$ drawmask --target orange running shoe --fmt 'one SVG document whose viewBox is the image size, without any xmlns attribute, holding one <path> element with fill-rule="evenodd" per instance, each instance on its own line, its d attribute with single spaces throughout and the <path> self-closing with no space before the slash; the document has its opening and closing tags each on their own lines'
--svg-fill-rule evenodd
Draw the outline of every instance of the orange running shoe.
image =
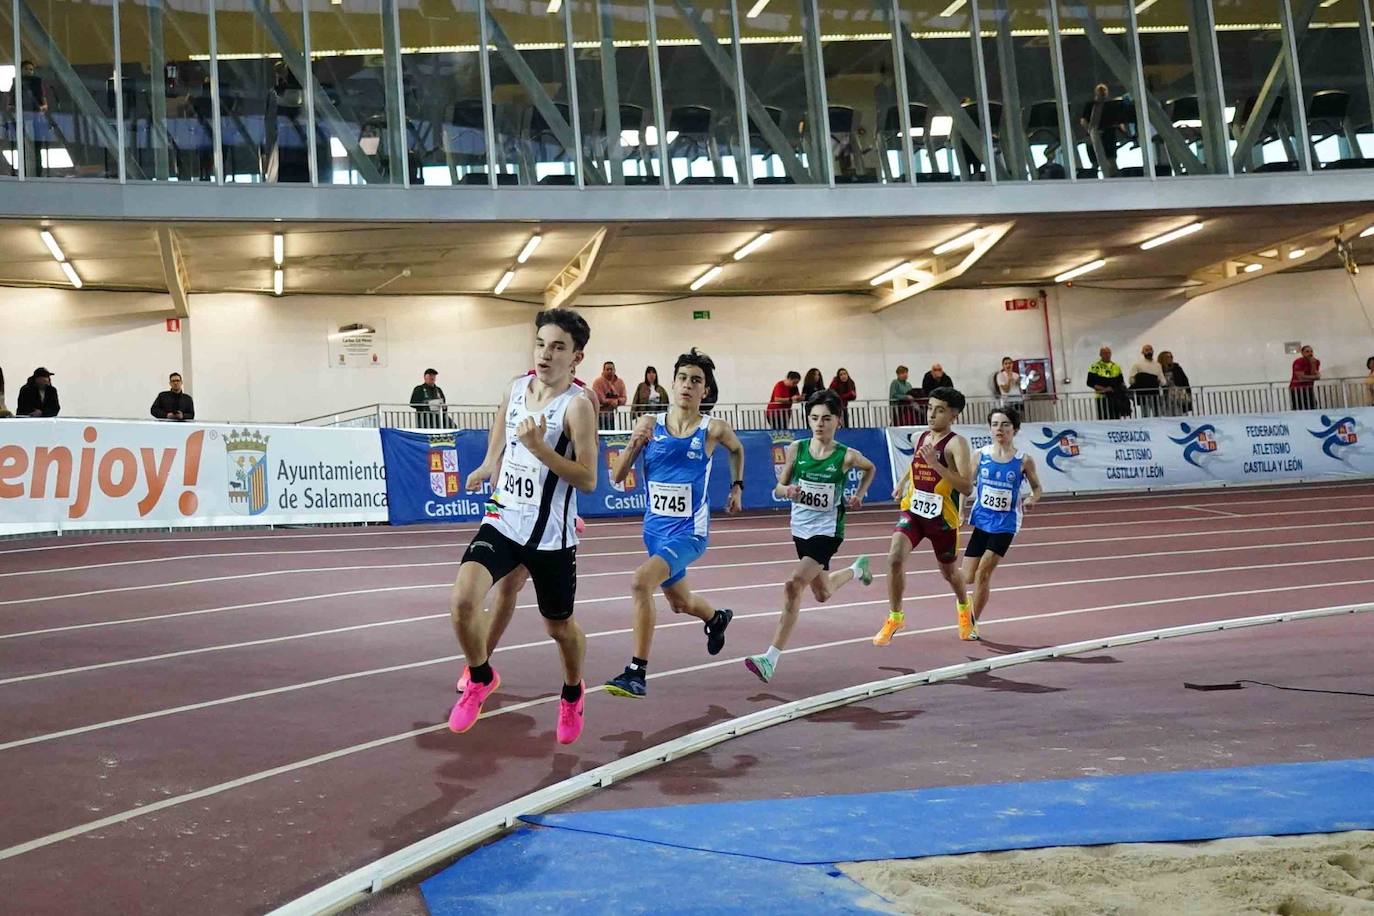
<svg viewBox="0 0 1374 916">
<path fill-rule="evenodd" d="M 959 639 L 966 641 L 974 641 L 980 639 L 975 622 L 973 618 L 970 605 L 956 605 L 957 609 L 958 631 Z"/>
<path fill-rule="evenodd" d="M 905 627 L 904 616 L 895 617 L 889 614 L 878 633 L 873 637 L 873 645 L 878 646 L 888 646 L 896 632 Z"/>
</svg>

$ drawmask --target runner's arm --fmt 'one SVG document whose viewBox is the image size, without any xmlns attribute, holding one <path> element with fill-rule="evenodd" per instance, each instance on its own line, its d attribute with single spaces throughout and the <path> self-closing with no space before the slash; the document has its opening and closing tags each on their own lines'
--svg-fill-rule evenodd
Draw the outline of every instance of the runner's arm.
<svg viewBox="0 0 1374 916">
<path fill-rule="evenodd" d="M 466 488 L 470 491 L 479 490 L 483 483 L 493 478 L 499 471 L 501 458 L 505 447 L 505 429 L 506 415 L 509 405 L 509 389 L 500 404 L 490 428 L 486 453 L 481 464 L 470 473 L 466 481 Z"/>
<path fill-rule="evenodd" d="M 527 449 L 553 473 L 580 491 L 591 492 L 596 488 L 598 456 L 597 428 L 595 413 L 588 399 L 575 396 L 568 404 L 565 415 L 565 422 L 571 435 L 574 450 L 572 460 L 560 455 L 549 445 L 542 434 L 530 441 L 522 439 Z M 541 428 L 545 423 L 541 414 Z"/>
<path fill-rule="evenodd" d="M 712 419 L 710 426 L 710 435 L 714 436 L 719 444 L 723 445 L 729 453 L 729 460 L 732 482 L 726 504 L 726 511 L 730 514 L 740 511 L 742 504 L 742 487 L 736 487 L 733 482 L 744 480 L 744 449 L 737 435 L 731 426 L 722 420 Z"/>
<path fill-rule="evenodd" d="M 775 497 L 781 499 L 793 499 L 795 494 L 790 486 L 799 448 L 799 441 L 793 441 L 787 448 L 784 466 L 774 491 Z"/>
<path fill-rule="evenodd" d="M 652 435 L 656 420 L 655 416 L 651 414 L 644 414 L 636 421 L 630 441 L 620 453 L 612 473 L 612 480 L 618 484 L 623 482 L 628 476 L 644 446 Z"/>
<path fill-rule="evenodd" d="M 1042 498 L 1043 492 L 1036 465 L 1033 458 L 1029 455 L 1024 455 L 1022 464 L 1023 473 L 1032 490 L 1031 496 L 1022 503 L 1023 508 L 1030 508 Z"/>
<path fill-rule="evenodd" d="M 910 479 L 910 466 L 908 465 L 901 478 L 893 490 L 893 498 L 897 500 L 901 500 L 905 492 Z"/>
<path fill-rule="evenodd" d="M 876 476 L 876 466 L 856 449 L 850 448 L 846 453 L 844 465 L 846 470 L 856 468 L 860 469 L 862 476 L 858 487 L 851 498 L 851 508 L 857 508 L 862 501 L 872 484 Z"/>
</svg>

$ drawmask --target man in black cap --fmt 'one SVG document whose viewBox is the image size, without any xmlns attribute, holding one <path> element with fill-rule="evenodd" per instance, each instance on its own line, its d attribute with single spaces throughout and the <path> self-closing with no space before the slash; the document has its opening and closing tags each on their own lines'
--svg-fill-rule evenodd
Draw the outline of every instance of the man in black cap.
<svg viewBox="0 0 1374 916">
<path fill-rule="evenodd" d="M 49 418 L 57 416 L 61 410 L 57 389 L 51 383 L 52 373 L 44 367 L 38 367 L 19 391 L 15 414 L 20 417 Z"/>
<path fill-rule="evenodd" d="M 446 408 L 446 399 L 443 391 L 437 384 L 437 369 L 429 368 L 424 371 L 424 382 L 413 389 L 409 402 L 417 414 L 417 425 L 421 427 L 440 427 L 444 425 L 441 419 Z"/>
<path fill-rule="evenodd" d="M 180 373 L 174 372 L 169 375 L 169 390 L 159 393 L 150 409 L 151 415 L 157 419 L 180 422 L 193 420 L 195 415 L 193 398 L 183 391 L 183 381 Z"/>
</svg>

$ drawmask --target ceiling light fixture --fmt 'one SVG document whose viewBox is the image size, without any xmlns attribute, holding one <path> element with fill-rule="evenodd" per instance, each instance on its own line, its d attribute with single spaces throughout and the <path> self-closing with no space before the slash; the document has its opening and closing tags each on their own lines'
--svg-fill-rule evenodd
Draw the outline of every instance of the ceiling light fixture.
<svg viewBox="0 0 1374 916">
<path fill-rule="evenodd" d="M 49 231 L 45 229 L 40 232 L 41 239 L 52 255 L 57 262 L 66 262 L 66 257 L 53 236 Z"/>
<path fill-rule="evenodd" d="M 1148 240 L 1140 245 L 1141 250 L 1149 250 L 1172 242 L 1200 231 L 1205 224 L 1201 222 L 1196 222 L 1184 226 Z"/>
<path fill-rule="evenodd" d="M 1374 234 L 1374 226 L 1370 226 L 1359 233 L 1358 237 L 1363 238 L 1368 237 Z"/>
<path fill-rule="evenodd" d="M 736 251 L 733 255 L 733 259 L 737 261 L 741 260 L 769 241 L 773 235 L 769 232 L 763 232 Z"/>
<path fill-rule="evenodd" d="M 546 10 L 546 14 L 551 15 L 558 13 L 561 9 L 562 5 L 562 0 L 550 0 Z"/>
<path fill-rule="evenodd" d="M 1142 0 L 1135 8 L 1136 15 L 1139 15 L 1143 13 L 1155 4 L 1158 0 Z"/>
<path fill-rule="evenodd" d="M 274 295 L 279 296 L 283 295 L 284 281 L 284 272 L 280 267 L 273 270 L 273 289 Z"/>
<path fill-rule="evenodd" d="M 756 18 L 764 9 L 768 4 L 769 0 L 757 0 L 757 1 L 746 14 L 746 18 Z"/>
<path fill-rule="evenodd" d="M 517 257 L 517 263 L 521 264 L 525 263 L 542 242 L 542 236 L 536 232 L 527 241 Z"/>
<path fill-rule="evenodd" d="M 723 269 L 721 265 L 715 265 L 708 270 L 691 283 L 690 290 L 696 291 L 719 276 Z"/>
<path fill-rule="evenodd" d="M 275 266 L 279 268 L 284 264 L 284 236 L 280 233 L 273 234 L 273 258 Z"/>
<path fill-rule="evenodd" d="M 507 269 L 504 273 L 496 285 L 493 291 L 494 295 L 501 295 L 512 281 L 515 275 L 515 269 Z"/>
<path fill-rule="evenodd" d="M 1262 270 L 1264 266 L 1263 263 L 1253 262 L 1245 265 L 1243 269 L 1244 273 L 1253 273 Z"/>
<path fill-rule="evenodd" d="M 975 228 L 942 243 L 933 249 L 934 255 L 941 255 L 973 244 L 983 232 L 980 226 Z"/>
<path fill-rule="evenodd" d="M 70 262 L 63 261 L 59 264 L 74 288 L 79 289 L 83 287 L 83 282 L 76 272 Z"/>
<path fill-rule="evenodd" d="M 1297 259 L 1303 257 L 1306 253 L 1306 249 L 1300 247 L 1289 250 L 1288 259 Z"/>
<path fill-rule="evenodd" d="M 914 265 L 911 261 L 906 261 L 874 277 L 869 281 L 871 285 L 878 286 L 887 283 L 899 276 L 905 275 L 914 269 Z"/>
<path fill-rule="evenodd" d="M 958 10 L 964 6 L 967 0 L 953 0 L 946 8 L 939 13 L 939 17 L 948 17 L 954 15 Z"/>
<path fill-rule="evenodd" d="M 1095 260 L 1063 272 L 1054 277 L 1054 282 L 1059 283 L 1068 281 L 1098 269 L 1105 265 L 1106 259 L 1099 258 Z"/>
</svg>

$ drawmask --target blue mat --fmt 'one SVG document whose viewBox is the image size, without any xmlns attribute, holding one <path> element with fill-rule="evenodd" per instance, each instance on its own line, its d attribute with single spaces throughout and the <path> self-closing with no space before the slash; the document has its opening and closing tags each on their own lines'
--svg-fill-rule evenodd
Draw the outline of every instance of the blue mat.
<svg viewBox="0 0 1374 916">
<path fill-rule="evenodd" d="M 715 804 L 706 804 L 529 817 L 534 824 L 467 856 L 420 885 L 433 916 L 473 912 L 497 914 L 710 913 L 871 913 L 886 903 L 837 872 L 830 863 L 1070 845 L 1208 840 L 1225 837 L 1333 832 L 1374 828 L 1374 758 L 1336 761 Z"/>
<path fill-rule="evenodd" d="M 708 915 L 736 912 L 793 916 L 799 912 L 873 915 L 886 909 L 885 901 L 829 867 L 783 864 L 665 847 L 647 843 L 561 831 L 521 828 L 502 840 L 478 850 L 420 885 L 431 916 L 459 914 L 590 916 L 675 913 Z"/>
<path fill-rule="evenodd" d="M 1066 845 L 1207 840 L 1223 837 L 1315 833 L 1374 828 L 1374 758 L 1348 760 L 875 793 L 548 815 L 527 818 L 528 823 L 683 848 L 799 864 L 888 859 Z"/>
</svg>

